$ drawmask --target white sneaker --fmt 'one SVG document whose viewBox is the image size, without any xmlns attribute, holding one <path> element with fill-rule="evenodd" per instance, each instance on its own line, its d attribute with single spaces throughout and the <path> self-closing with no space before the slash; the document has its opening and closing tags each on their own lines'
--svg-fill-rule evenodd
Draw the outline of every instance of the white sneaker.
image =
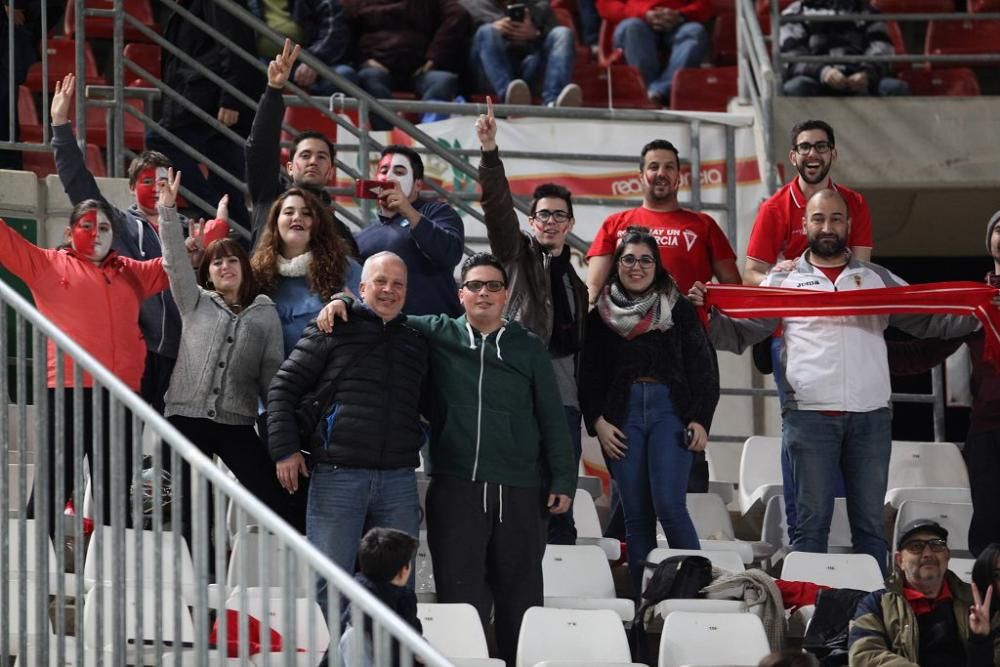
<svg viewBox="0 0 1000 667">
<path fill-rule="evenodd" d="M 578 107 L 582 105 L 582 90 L 578 84 L 570 83 L 563 88 L 555 102 L 555 107 Z"/>
<path fill-rule="evenodd" d="M 514 79 L 508 85 L 505 93 L 504 104 L 513 105 L 531 105 L 531 92 L 527 83 L 521 79 Z"/>
</svg>

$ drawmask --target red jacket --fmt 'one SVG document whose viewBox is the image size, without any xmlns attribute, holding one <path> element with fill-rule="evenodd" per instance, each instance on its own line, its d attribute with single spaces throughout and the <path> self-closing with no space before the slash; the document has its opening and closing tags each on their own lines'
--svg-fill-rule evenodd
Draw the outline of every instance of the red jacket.
<svg viewBox="0 0 1000 667">
<path fill-rule="evenodd" d="M 138 323 L 140 305 L 147 298 L 170 287 L 160 258 L 144 262 L 122 257 L 113 250 L 100 266 L 80 257 L 72 250 L 43 249 L 32 244 L 0 219 L 0 263 L 24 281 L 31 291 L 38 310 L 130 387 L 138 392 L 145 365 L 146 348 Z M 47 353 L 48 387 L 55 387 L 55 360 L 54 345 L 50 340 Z M 64 386 L 73 386 L 74 380 L 72 359 L 64 355 Z M 92 377 L 84 373 L 84 387 L 92 386 Z"/>
<path fill-rule="evenodd" d="M 686 20 L 704 23 L 714 16 L 710 0 L 597 0 L 596 6 L 601 18 L 613 24 L 618 23 L 628 18 L 643 18 L 647 11 L 656 7 L 664 7 L 677 10 L 684 16 Z"/>
</svg>

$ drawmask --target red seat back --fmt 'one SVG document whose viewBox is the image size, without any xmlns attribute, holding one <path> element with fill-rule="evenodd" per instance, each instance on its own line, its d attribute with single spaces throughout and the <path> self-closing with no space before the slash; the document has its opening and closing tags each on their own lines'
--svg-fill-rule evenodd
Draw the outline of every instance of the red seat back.
<svg viewBox="0 0 1000 667">
<path fill-rule="evenodd" d="M 738 60 L 736 14 L 723 14 L 716 17 L 712 36 L 713 61 L 716 66 L 722 66 L 735 65 Z"/>
<path fill-rule="evenodd" d="M 123 54 L 126 58 L 147 71 L 158 79 L 162 79 L 161 72 L 162 53 L 159 46 L 150 44 L 130 43 L 124 47 Z M 154 87 L 136 72 L 125 66 L 125 79 L 138 79 L 141 87 Z"/>
<path fill-rule="evenodd" d="M 968 0 L 967 6 L 969 13 L 994 12 L 1000 12 L 1000 0 Z"/>
<path fill-rule="evenodd" d="M 61 38 L 51 38 L 46 40 L 44 44 L 48 61 L 48 88 L 53 88 L 56 81 L 61 80 L 67 73 L 76 72 L 75 59 L 76 40 Z M 89 44 L 84 44 L 85 83 L 90 84 L 103 84 L 104 80 L 99 74 L 95 58 Z M 25 83 L 32 92 L 41 92 L 43 87 L 42 72 L 42 62 L 37 62 L 30 66 Z"/>
<path fill-rule="evenodd" d="M 43 134 L 36 107 L 31 93 L 27 86 L 18 86 L 18 97 L 17 104 L 20 141 L 27 143 L 41 143 Z"/>
<path fill-rule="evenodd" d="M 615 65 L 609 68 L 603 67 L 598 64 L 583 63 L 575 66 L 573 80 L 581 87 L 583 94 L 583 105 L 593 107 L 608 107 L 608 78 L 611 77 L 612 99 L 612 106 L 618 108 L 660 108 L 650 101 L 647 96 L 645 84 L 637 68 L 629 65 Z"/>
<path fill-rule="evenodd" d="M 52 152 L 43 152 L 23 151 L 23 170 L 33 172 L 40 178 L 57 173 Z M 85 163 L 92 174 L 96 177 L 103 177 L 107 175 L 104 159 L 100 150 L 96 145 L 87 143 L 85 153 Z"/>
<path fill-rule="evenodd" d="M 925 44 L 925 53 L 929 55 L 939 55 L 956 54 L 960 55 L 1000 53 L 1000 21 L 973 21 L 931 21 L 928 25 Z M 990 63 L 969 61 L 969 63 L 948 63 L 953 66 L 993 67 L 1000 66 L 997 62 Z"/>
<path fill-rule="evenodd" d="M 672 83 L 670 104 L 672 110 L 707 111 L 725 112 L 729 100 L 738 94 L 738 67 L 722 67 L 720 68 L 684 68 L 676 72 Z"/>
<path fill-rule="evenodd" d="M 914 95 L 923 96 L 979 96 L 981 93 L 979 84 L 975 74 L 970 68 L 952 68 L 937 70 L 908 70 L 900 73 L 900 78 L 909 84 Z"/>
</svg>

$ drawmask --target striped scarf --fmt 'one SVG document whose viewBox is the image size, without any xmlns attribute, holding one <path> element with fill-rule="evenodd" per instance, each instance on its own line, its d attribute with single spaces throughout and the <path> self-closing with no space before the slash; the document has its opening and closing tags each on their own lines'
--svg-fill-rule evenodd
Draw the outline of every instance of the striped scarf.
<svg viewBox="0 0 1000 667">
<path fill-rule="evenodd" d="M 668 331 L 672 326 L 672 309 L 679 295 L 675 285 L 666 292 L 650 291 L 638 298 L 630 297 L 616 281 L 604 288 L 597 300 L 596 307 L 601 318 L 607 326 L 625 339 L 630 340 L 651 330 Z"/>
<path fill-rule="evenodd" d="M 833 292 L 771 287 L 746 287 L 730 285 L 709 285 L 705 299 L 705 309 L 714 307 L 731 318 L 769 318 L 813 316 L 843 316 L 917 314 L 950 314 L 977 317 L 982 324 L 985 335 L 984 358 L 1000 369 L 1000 310 L 991 304 L 991 300 L 999 294 L 996 288 L 976 282 L 943 282 L 928 284 Z"/>
</svg>

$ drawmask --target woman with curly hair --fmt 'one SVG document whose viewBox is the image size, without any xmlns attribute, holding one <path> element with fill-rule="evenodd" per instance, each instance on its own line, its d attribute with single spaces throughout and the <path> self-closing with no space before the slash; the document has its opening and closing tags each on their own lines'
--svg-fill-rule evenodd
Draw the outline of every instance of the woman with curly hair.
<svg viewBox="0 0 1000 667">
<path fill-rule="evenodd" d="M 275 302 L 282 325 L 285 357 L 291 352 L 306 326 L 333 296 L 346 288 L 357 294 L 361 271 L 360 265 L 350 257 L 350 249 L 335 228 L 332 214 L 312 193 L 294 186 L 280 195 L 273 205 L 251 261 L 255 276 L 263 292 Z"/>
</svg>

